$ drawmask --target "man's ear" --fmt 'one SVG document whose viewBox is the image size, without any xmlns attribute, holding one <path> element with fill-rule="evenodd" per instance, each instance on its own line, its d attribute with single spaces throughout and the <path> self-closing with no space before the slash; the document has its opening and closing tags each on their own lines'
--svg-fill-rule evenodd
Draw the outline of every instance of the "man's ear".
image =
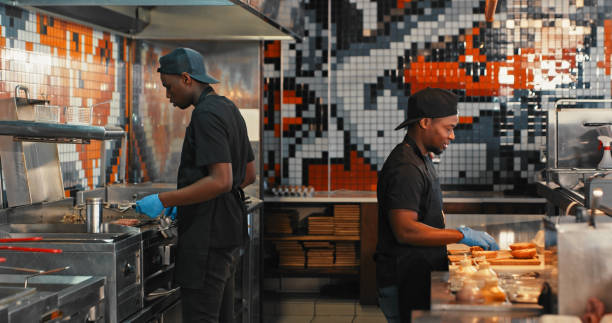
<svg viewBox="0 0 612 323">
<path fill-rule="evenodd" d="M 418 121 L 419 126 L 423 129 L 428 129 L 431 124 L 432 119 L 430 118 L 423 118 Z"/>
<path fill-rule="evenodd" d="M 182 72 L 181 75 L 181 80 L 184 84 L 189 85 L 192 83 L 192 79 L 190 75 L 186 72 Z"/>
</svg>

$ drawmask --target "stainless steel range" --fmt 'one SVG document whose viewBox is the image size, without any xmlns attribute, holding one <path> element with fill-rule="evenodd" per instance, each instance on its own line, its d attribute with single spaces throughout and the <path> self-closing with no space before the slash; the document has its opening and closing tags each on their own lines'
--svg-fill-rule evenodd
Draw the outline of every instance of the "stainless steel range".
<svg viewBox="0 0 612 323">
<path fill-rule="evenodd" d="M 131 228 L 112 224 L 103 224 L 102 233 L 91 234 L 86 232 L 85 224 L 7 224 L 0 226 L 0 231 L 12 238 L 31 237 L 36 236 L 43 237 L 43 240 L 35 242 L 11 243 L 6 245 L 33 247 L 40 247 L 61 249 L 62 253 L 57 254 L 47 253 L 32 253 L 0 250 L 0 256 L 8 258 L 4 265 L 8 266 L 44 269 L 71 266 L 60 275 L 79 275 L 98 276 L 106 278 L 105 291 L 106 305 L 105 316 L 108 322 L 119 322 L 143 307 L 142 288 L 142 242 L 140 232 Z"/>
</svg>

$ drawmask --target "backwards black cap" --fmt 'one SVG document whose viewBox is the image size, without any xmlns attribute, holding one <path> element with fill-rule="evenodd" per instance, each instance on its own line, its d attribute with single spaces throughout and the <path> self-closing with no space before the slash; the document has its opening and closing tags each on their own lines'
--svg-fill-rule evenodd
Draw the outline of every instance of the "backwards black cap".
<svg viewBox="0 0 612 323">
<path fill-rule="evenodd" d="M 445 117 L 457 114 L 457 104 L 458 100 L 456 95 L 449 91 L 437 88 L 432 88 L 428 87 L 410 96 L 408 103 L 407 119 L 394 129 L 397 130 L 401 129 L 424 118 L 436 118 Z"/>
</svg>

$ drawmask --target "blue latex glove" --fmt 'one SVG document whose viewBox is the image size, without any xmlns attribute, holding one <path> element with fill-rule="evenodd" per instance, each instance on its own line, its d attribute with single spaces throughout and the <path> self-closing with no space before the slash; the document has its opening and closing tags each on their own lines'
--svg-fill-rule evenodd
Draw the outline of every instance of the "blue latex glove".
<svg viewBox="0 0 612 323">
<path fill-rule="evenodd" d="M 169 207 L 165 209 L 164 214 L 169 217 L 173 220 L 175 220 L 177 213 L 177 207 L 175 206 L 171 207 Z"/>
<path fill-rule="evenodd" d="M 456 229 L 464 235 L 462 240 L 458 242 L 464 244 L 471 246 L 479 246 L 486 250 L 499 250 L 499 247 L 496 242 L 494 238 L 487 233 L 482 231 L 477 231 L 472 229 L 468 227 L 463 226 Z"/>
<path fill-rule="evenodd" d="M 164 207 L 157 194 L 153 194 L 145 197 L 135 202 L 137 203 L 135 208 L 136 212 L 142 213 L 152 218 L 156 218 L 164 211 Z"/>
</svg>

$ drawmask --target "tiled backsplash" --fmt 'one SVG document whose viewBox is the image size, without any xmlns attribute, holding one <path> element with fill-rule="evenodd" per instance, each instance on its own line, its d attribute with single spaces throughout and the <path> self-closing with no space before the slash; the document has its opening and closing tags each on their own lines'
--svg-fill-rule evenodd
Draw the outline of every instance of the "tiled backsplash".
<svg viewBox="0 0 612 323">
<path fill-rule="evenodd" d="M 241 109 L 258 109 L 260 104 L 260 43 L 251 41 L 237 42 L 201 42 L 157 43 L 137 41 L 136 47 L 138 50 L 134 61 L 133 74 L 133 102 L 131 152 L 128 178 L 130 182 L 152 181 L 157 182 L 176 182 L 185 129 L 189 124 L 193 107 L 183 110 L 172 105 L 166 97 L 166 91 L 162 84 L 157 70 L 159 57 L 169 52 L 179 45 L 193 48 L 202 53 L 209 74 L 220 81 L 212 86 L 218 94 L 228 97 Z M 258 151 L 254 151 L 258 159 Z"/>
<path fill-rule="evenodd" d="M 17 85 L 22 85 L 28 88 L 30 98 L 50 100 L 49 105 L 66 106 L 93 106 L 93 125 L 117 125 L 121 126 L 125 124 L 125 87 L 127 42 L 123 37 L 52 17 L 5 5 L 0 5 L 0 97 L 5 98 L 14 96 L 14 90 Z M 101 145 L 105 144 L 106 156 L 106 182 L 116 181 L 117 177 L 121 141 L 92 141 L 90 145 L 80 144 L 59 144 L 59 151 L 64 185 L 67 191 L 80 188 L 93 188 L 99 185 L 101 160 Z"/>
<path fill-rule="evenodd" d="M 393 147 L 402 140 L 405 132 L 393 130 L 403 119 L 410 94 L 428 86 L 448 89 L 459 95 L 460 124 L 456 130 L 456 139 L 440 157 L 438 170 L 444 190 L 486 190 L 525 194 L 534 191 L 533 181 L 544 166 L 540 159 L 546 140 L 547 112 L 558 98 L 611 98 L 612 1 L 596 0 L 517 0 L 499 1 L 494 23 L 486 23 L 484 15 L 485 1 L 471 0 L 388 0 L 382 1 L 360 0 L 331 1 L 331 13 L 328 8 L 328 0 L 306 0 L 305 37 L 300 42 L 278 41 L 267 42 L 265 47 L 264 88 L 263 178 L 273 185 L 311 185 L 320 190 L 339 189 L 376 190 L 376 174 Z"/>
<path fill-rule="evenodd" d="M 154 44 L 141 41 L 134 42 L 121 36 L 60 19 L 10 6 L 0 5 L 0 98 L 14 97 L 14 88 L 19 84 L 27 87 L 31 98 L 50 100 L 49 104 L 59 106 L 93 106 L 93 125 L 117 125 L 125 128 L 131 135 L 128 178 L 132 182 L 152 181 L 159 182 L 175 182 L 185 130 L 192 110 L 180 111 L 169 103 L 157 71 L 159 57 L 179 45 L 191 47 L 203 53 L 209 73 L 221 81 L 214 87 L 218 93 L 232 99 L 239 108 L 258 109 L 260 104 L 260 43 L 255 41 L 243 42 L 193 42 Z M 120 158 L 122 153 L 120 141 L 91 141 L 91 144 L 59 144 L 59 151 L 65 189 L 68 195 L 70 191 L 101 186 L 102 144 L 105 148 L 106 183 L 118 181 Z M 132 115 L 127 116 L 128 82 L 132 85 Z M 134 46 L 134 57 L 130 59 L 130 46 Z M 132 65 L 131 77 L 128 81 L 127 70 Z M 129 129 L 131 117 L 133 129 Z"/>
</svg>

